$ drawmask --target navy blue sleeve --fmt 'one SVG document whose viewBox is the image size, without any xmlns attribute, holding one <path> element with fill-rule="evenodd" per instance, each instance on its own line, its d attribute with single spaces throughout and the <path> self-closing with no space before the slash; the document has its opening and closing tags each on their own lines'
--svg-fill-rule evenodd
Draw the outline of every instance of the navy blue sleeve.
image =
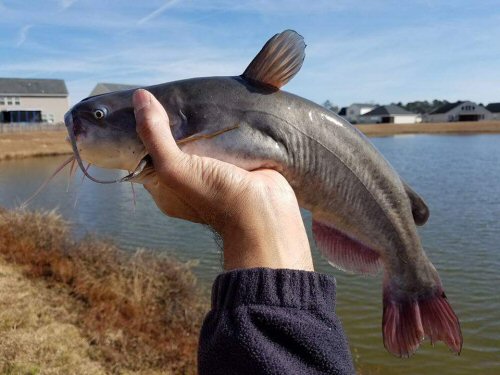
<svg viewBox="0 0 500 375">
<path fill-rule="evenodd" d="M 255 268 L 227 272 L 218 276 L 214 283 L 212 293 L 212 308 L 206 317 L 201 330 L 198 358 L 199 375 L 232 374 L 350 374 L 355 373 L 347 341 L 340 322 L 335 313 L 335 280 L 331 277 L 317 273 L 294 270 L 276 270 L 264 268 Z"/>
</svg>

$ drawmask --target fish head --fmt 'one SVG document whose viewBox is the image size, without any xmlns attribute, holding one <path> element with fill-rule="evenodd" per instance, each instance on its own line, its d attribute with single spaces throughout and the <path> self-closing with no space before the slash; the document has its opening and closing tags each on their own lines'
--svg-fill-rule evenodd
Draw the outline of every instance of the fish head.
<svg viewBox="0 0 500 375">
<path fill-rule="evenodd" d="M 65 114 L 65 122 L 75 154 L 85 161 L 102 168 L 119 169 L 130 171 L 134 171 L 147 153 L 143 144 L 137 135 L 135 118 L 132 101 L 133 90 L 126 90 L 89 97 L 76 104 Z"/>
</svg>

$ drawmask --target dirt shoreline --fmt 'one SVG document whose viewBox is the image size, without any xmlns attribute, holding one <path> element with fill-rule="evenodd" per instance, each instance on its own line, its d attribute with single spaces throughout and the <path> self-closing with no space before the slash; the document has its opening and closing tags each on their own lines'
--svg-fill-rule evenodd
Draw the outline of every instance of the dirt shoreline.
<svg viewBox="0 0 500 375">
<path fill-rule="evenodd" d="M 62 155 L 71 154 L 72 150 L 66 139 L 67 134 L 65 130 L 56 130 L 52 131 L 32 131 L 24 133 L 19 132 L 11 133 L 0 133 L 0 160 L 20 158 Z M 500 121 L 485 121 L 483 122 L 430 123 L 412 124 L 372 124 L 356 125 L 356 127 L 366 135 L 370 137 L 390 136 L 400 134 L 477 134 L 500 133 Z"/>
</svg>

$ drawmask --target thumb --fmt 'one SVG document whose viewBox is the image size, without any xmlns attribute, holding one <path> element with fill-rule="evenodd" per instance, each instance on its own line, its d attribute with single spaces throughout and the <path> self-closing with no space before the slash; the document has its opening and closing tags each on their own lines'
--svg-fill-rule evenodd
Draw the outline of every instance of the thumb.
<svg viewBox="0 0 500 375">
<path fill-rule="evenodd" d="M 154 96 L 149 92 L 142 89 L 134 91 L 133 98 L 134 112 L 136 120 L 136 131 L 141 139 L 156 165 L 155 167 L 164 167 L 172 164 L 173 161 L 180 158 L 182 154 L 173 137 L 170 129 L 168 116 L 164 108 Z"/>
</svg>

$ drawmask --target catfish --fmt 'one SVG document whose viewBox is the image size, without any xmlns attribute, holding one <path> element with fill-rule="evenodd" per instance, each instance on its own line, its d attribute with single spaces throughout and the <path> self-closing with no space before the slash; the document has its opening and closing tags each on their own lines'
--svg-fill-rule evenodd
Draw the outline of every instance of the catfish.
<svg viewBox="0 0 500 375">
<path fill-rule="evenodd" d="M 264 168 L 274 169 L 283 175 L 293 188 L 301 207 L 311 212 L 313 234 L 318 248 L 331 265 L 344 271 L 371 276 L 383 271 L 383 308 L 382 329 L 385 348 L 397 357 L 410 357 L 427 336 L 431 342 L 442 341 L 455 353 L 460 353 L 463 341 L 459 322 L 448 301 L 436 269 L 425 254 L 416 226 L 425 224 L 430 212 L 422 198 L 406 184 L 390 164 L 364 135 L 343 118 L 325 108 L 298 96 L 280 89 L 299 72 L 305 57 L 305 44 L 302 36 L 290 29 L 271 37 L 241 76 L 193 78 L 146 87 L 161 103 L 169 116 L 172 133 L 180 148 L 186 153 L 215 158 L 235 165 L 249 171 Z M 129 181 L 144 183 L 156 178 L 151 159 L 137 134 L 132 101 L 133 90 L 125 90 L 86 98 L 74 106 L 64 117 L 76 159 L 84 174 L 94 181 L 104 183 Z M 103 181 L 92 177 L 83 165 L 83 160 L 100 167 L 130 171 L 127 176 L 117 180 Z"/>
</svg>

